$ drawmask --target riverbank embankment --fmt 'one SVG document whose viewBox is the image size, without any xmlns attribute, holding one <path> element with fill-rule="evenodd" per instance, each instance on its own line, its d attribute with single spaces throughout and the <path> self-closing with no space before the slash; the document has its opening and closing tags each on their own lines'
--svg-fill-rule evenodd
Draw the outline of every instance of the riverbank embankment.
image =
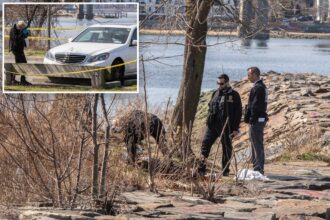
<svg viewBox="0 0 330 220">
<path fill-rule="evenodd" d="M 271 31 L 270 33 L 270 37 L 273 38 L 281 38 L 300 39 L 330 39 L 330 33 L 312 33 L 298 32 L 278 31 Z M 141 29 L 139 34 L 148 35 L 183 35 L 186 33 L 182 30 L 171 30 L 151 29 Z M 212 36 L 231 37 L 236 37 L 238 36 L 237 31 L 208 31 L 208 36 Z"/>
</svg>

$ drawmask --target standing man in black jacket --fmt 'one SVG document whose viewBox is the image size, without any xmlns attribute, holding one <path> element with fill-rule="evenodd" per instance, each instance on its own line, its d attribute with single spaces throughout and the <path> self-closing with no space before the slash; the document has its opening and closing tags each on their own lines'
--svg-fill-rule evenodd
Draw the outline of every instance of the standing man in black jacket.
<svg viewBox="0 0 330 220">
<path fill-rule="evenodd" d="M 252 160 L 254 171 L 258 171 L 262 174 L 264 174 L 264 166 L 265 158 L 263 140 L 263 134 L 265 125 L 268 120 L 268 116 L 266 112 L 267 108 L 267 101 L 268 95 L 266 86 L 260 78 L 260 71 L 258 67 L 250 67 L 247 71 L 248 80 L 254 84 L 254 85 L 250 92 L 248 103 L 247 107 L 245 112 L 244 121 L 250 125 L 249 132 L 250 140 L 252 148 Z"/>
<path fill-rule="evenodd" d="M 229 173 L 230 160 L 232 155 L 232 138 L 238 135 L 239 131 L 239 127 L 241 119 L 242 113 L 242 108 L 241 99 L 239 93 L 232 89 L 229 83 L 229 78 L 227 74 L 223 74 L 218 77 L 217 85 L 218 83 L 219 87 L 212 95 L 212 97 L 209 103 L 209 110 L 207 120 L 207 129 L 202 142 L 201 153 L 201 158 L 198 170 L 199 175 L 204 175 L 206 170 L 205 162 L 209 155 L 212 146 L 221 133 L 224 127 L 224 133 L 221 140 L 223 152 L 222 161 L 223 175 L 228 177 Z M 228 118 L 227 126 L 224 124 Z"/>
<path fill-rule="evenodd" d="M 24 48 L 26 47 L 26 43 L 25 40 L 28 36 L 28 30 L 26 29 L 26 25 L 24 21 L 19 21 L 11 28 L 10 32 L 9 47 L 9 51 L 10 51 L 14 54 L 15 58 L 15 63 L 27 63 L 27 61 L 24 52 Z M 26 85 L 28 85 L 31 84 L 26 81 L 25 76 L 21 76 L 21 84 Z"/>
</svg>

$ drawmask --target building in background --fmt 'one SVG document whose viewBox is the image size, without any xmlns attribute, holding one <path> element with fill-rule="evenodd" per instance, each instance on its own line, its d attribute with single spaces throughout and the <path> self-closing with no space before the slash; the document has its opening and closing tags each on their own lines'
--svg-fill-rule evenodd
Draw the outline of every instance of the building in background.
<svg viewBox="0 0 330 220">
<path fill-rule="evenodd" d="M 330 0 L 315 0 L 316 2 L 315 6 L 316 8 L 316 20 L 320 21 L 321 22 L 329 22 L 330 24 Z"/>
<path fill-rule="evenodd" d="M 269 0 L 269 4 L 271 7 L 271 18 L 278 19 L 302 16 L 310 16 L 316 21 L 323 23 L 327 22 L 330 23 L 330 0 Z M 165 5 L 162 0 L 90 0 L 93 2 L 135 2 L 140 3 L 139 6 L 140 17 L 144 18 L 147 16 L 151 19 L 158 17 L 174 17 L 178 14 L 184 14 L 185 10 L 185 0 L 168 0 Z M 210 13 L 210 17 L 219 17 L 228 16 L 228 14 L 222 10 L 220 4 L 219 6 L 219 1 L 215 1 L 214 7 L 212 9 Z M 239 4 L 241 0 L 223 0 L 222 3 L 227 6 L 232 8 L 235 13 L 238 13 Z M 20 0 L 12 0 L 9 2 L 20 2 Z M 6 0 L 0 0 L 0 2 L 4 2 Z M 61 1 L 65 2 L 64 0 Z"/>
<path fill-rule="evenodd" d="M 303 17 L 307 18 L 308 16 L 312 18 L 312 20 L 318 21 L 322 23 L 326 22 L 330 22 L 330 0 L 269 0 L 272 8 L 272 16 L 278 18 L 287 18 L 303 16 Z"/>
</svg>

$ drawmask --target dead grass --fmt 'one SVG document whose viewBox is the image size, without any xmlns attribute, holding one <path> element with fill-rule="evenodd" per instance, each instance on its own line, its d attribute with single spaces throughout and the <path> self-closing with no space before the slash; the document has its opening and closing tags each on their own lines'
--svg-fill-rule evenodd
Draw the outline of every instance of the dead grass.
<svg viewBox="0 0 330 220">
<path fill-rule="evenodd" d="M 35 142 L 35 138 L 27 139 L 23 142 L 19 142 L 18 136 L 13 129 L 20 124 L 24 135 L 28 135 L 29 127 L 25 127 L 23 118 L 18 113 L 2 110 L 9 114 L 1 120 L 2 128 L 14 126 L 6 131 L 7 140 L 1 144 L 6 146 L 7 152 L 1 146 L 0 151 L 0 203 L 11 204 L 19 204 L 23 205 L 35 201 L 44 201 L 51 202 L 44 189 L 37 185 L 32 184 L 34 179 L 38 184 L 43 180 L 50 189 L 50 194 L 56 198 L 57 194 L 57 187 L 53 177 L 55 169 L 52 163 L 44 163 L 42 171 L 42 180 L 35 171 L 21 174 L 13 158 L 26 167 L 32 168 L 33 161 L 29 156 L 27 146 L 34 144 L 39 151 L 44 152 Z M 79 141 L 83 130 L 74 122 L 79 119 L 79 113 L 84 107 L 83 102 L 74 95 L 56 95 L 51 98 L 45 96 L 38 105 L 43 114 L 39 114 L 32 111 L 29 121 L 37 136 L 41 141 L 42 145 L 47 146 L 45 150 L 52 150 L 51 133 L 46 133 L 50 130 L 46 125 L 51 122 L 57 145 L 52 145 L 59 148 L 56 152 L 62 157 L 68 159 L 62 161 L 72 160 L 71 171 L 63 182 L 63 207 L 69 207 L 69 202 L 72 198 L 76 183 L 77 168 L 79 156 Z M 231 178 L 223 178 L 219 175 L 219 180 L 210 185 L 210 181 L 192 178 L 196 160 L 192 159 L 182 162 L 180 157 L 173 156 L 170 160 L 166 160 L 157 150 L 157 146 L 151 138 L 152 159 L 154 166 L 154 177 L 156 188 L 161 189 L 188 192 L 195 195 L 201 192 L 206 192 L 213 187 L 213 194 L 207 198 L 212 200 L 222 193 L 222 186 L 227 185 L 231 186 L 237 184 Z M 127 152 L 122 135 L 113 135 L 110 139 L 110 151 L 108 163 L 107 179 L 105 184 L 106 198 L 110 200 L 121 192 L 133 190 L 148 190 L 148 174 L 143 167 L 128 165 L 126 157 Z M 81 176 L 79 182 L 79 191 L 76 204 L 86 208 L 95 206 L 90 200 L 92 160 L 93 156 L 93 145 L 91 139 L 87 137 L 82 160 Z M 143 101 L 138 98 L 134 100 L 121 100 L 112 111 L 110 121 L 114 118 L 124 118 L 135 109 L 143 109 Z M 149 111 L 158 115 L 165 124 L 166 129 L 171 127 L 170 121 L 171 109 L 166 109 L 162 106 L 155 106 Z M 100 142 L 100 159 L 104 154 L 104 122 L 100 119 L 98 138 Z M 170 150 L 179 148 L 178 143 L 169 130 L 166 131 L 167 146 Z M 214 160 L 216 161 L 214 170 L 216 174 L 221 174 L 220 163 L 220 154 L 216 157 L 213 152 L 208 165 L 209 169 Z M 194 147 L 194 152 L 197 156 L 199 152 L 200 139 L 193 136 L 192 143 Z M 8 108 L 13 106 L 20 107 L 18 96 L 12 99 L 13 104 L 5 106 Z M 47 158 L 47 154 L 40 154 L 40 158 L 33 158 L 41 163 Z M 147 148 L 145 147 L 144 152 L 140 157 L 147 157 Z M 88 127 L 90 123 L 87 119 L 84 123 Z M 33 100 L 32 96 L 24 96 L 25 98 L 29 97 Z M 85 115 L 88 119 L 88 110 Z M 215 145 L 213 151 L 218 147 Z M 66 121 L 69 117 L 71 121 Z M 146 142 L 141 145 L 146 146 Z M 234 171 L 235 167 L 230 168 Z M 11 116 L 12 112 L 15 117 Z"/>
<path fill-rule="evenodd" d="M 293 131 L 293 128 L 291 133 L 286 135 L 285 137 L 281 137 L 280 141 L 282 142 L 285 148 L 284 152 L 278 157 L 273 161 L 291 161 L 298 160 L 317 161 L 321 161 L 326 162 L 330 164 L 330 157 L 322 153 L 322 144 L 320 140 L 322 133 L 320 129 L 316 125 L 311 127 L 307 130 L 301 129 L 297 131 Z"/>
</svg>

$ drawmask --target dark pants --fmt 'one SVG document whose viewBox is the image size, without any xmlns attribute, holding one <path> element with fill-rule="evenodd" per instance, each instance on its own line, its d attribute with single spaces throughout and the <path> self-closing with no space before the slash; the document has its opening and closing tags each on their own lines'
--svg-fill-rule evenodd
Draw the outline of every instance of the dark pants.
<svg viewBox="0 0 330 220">
<path fill-rule="evenodd" d="M 263 140 L 263 133 L 265 125 L 265 122 L 257 122 L 256 124 L 252 125 L 250 125 L 249 134 L 252 150 L 252 157 L 253 169 L 262 173 L 263 175 L 264 171 L 264 166 L 265 158 Z"/>
<path fill-rule="evenodd" d="M 24 51 L 16 51 L 14 52 L 13 50 L 13 53 L 15 57 L 15 63 L 27 63 L 26 57 L 25 56 Z M 25 76 L 21 76 L 21 82 L 26 82 L 26 80 Z"/>
<path fill-rule="evenodd" d="M 223 153 L 222 156 L 222 164 L 223 172 L 225 173 L 229 173 L 230 160 L 232 155 L 232 143 L 230 137 L 230 130 L 226 129 L 221 139 Z M 208 156 L 212 146 L 221 133 L 221 130 L 220 132 L 215 129 L 210 129 L 208 126 L 202 142 L 201 152 L 202 154 L 206 159 Z"/>
</svg>

